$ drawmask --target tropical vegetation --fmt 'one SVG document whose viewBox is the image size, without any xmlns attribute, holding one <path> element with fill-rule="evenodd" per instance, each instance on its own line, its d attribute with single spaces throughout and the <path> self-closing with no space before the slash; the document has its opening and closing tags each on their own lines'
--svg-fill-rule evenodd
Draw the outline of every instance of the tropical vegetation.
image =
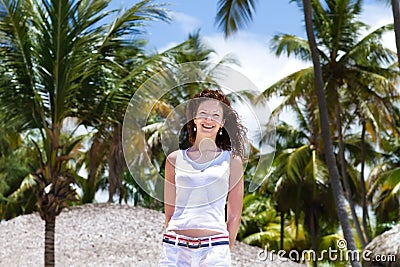
<svg viewBox="0 0 400 267">
<path fill-rule="evenodd" d="M 23 214 L 38 212 L 45 223 L 45 266 L 55 266 L 54 245 L 56 219 L 65 206 L 97 202 L 97 196 L 106 194 L 106 201 L 132 204 L 162 210 L 162 200 L 155 198 L 158 178 L 163 172 L 165 153 L 161 138 L 172 131 L 164 125 L 174 110 L 204 86 L 215 86 L 219 66 L 238 63 L 228 56 L 216 64 L 210 62 L 214 50 L 203 43 L 199 32 L 191 33 L 186 41 L 162 52 L 148 52 L 145 27 L 149 23 L 163 23 L 170 20 L 166 6 L 151 0 L 136 1 L 124 10 L 109 10 L 110 0 L 0 0 L 0 220 L 8 220 Z M 307 39 L 287 33 L 273 36 L 270 49 L 278 56 L 294 56 L 313 65 L 280 79 L 257 95 L 243 92 L 243 96 L 256 104 L 263 98 L 279 97 L 283 101 L 274 111 L 276 145 L 271 166 L 257 174 L 269 177 L 256 191 L 246 191 L 238 239 L 249 244 L 274 250 L 322 252 L 328 248 L 338 248 L 338 241 L 344 238 L 347 242 L 347 249 L 360 251 L 377 235 L 400 223 L 400 166 L 399 53 L 400 41 L 396 42 L 398 51 L 392 51 L 383 45 L 382 38 L 385 33 L 394 32 L 399 40 L 400 25 L 398 1 L 382 1 L 392 5 L 394 23 L 372 30 L 359 19 L 364 4 L 363 0 L 293 0 L 303 12 Z M 258 7 L 255 0 L 219 0 L 216 22 L 227 38 L 252 21 Z M 166 69 L 180 70 L 175 66 L 198 62 L 195 75 L 204 82 L 181 84 L 160 96 L 155 86 L 142 87 L 152 77 Z M 126 162 L 124 155 L 123 124 L 132 96 L 139 90 L 144 90 L 142 102 L 149 114 L 145 125 L 134 114 L 130 119 L 133 129 L 128 148 L 135 153 L 134 162 Z M 248 186 L 262 155 L 261 147 L 266 140 L 260 137 L 259 144 L 249 144 L 249 158 L 246 164 L 245 181 Z M 295 126 L 278 118 L 283 111 L 289 111 L 295 119 Z M 175 82 L 187 74 L 174 71 L 163 82 Z M 322 264 L 345 266 L 347 262 L 334 261 L 325 257 Z M 184 127 L 179 134 L 181 147 L 188 146 Z M 141 168 L 150 161 L 154 169 Z M 350 259 L 351 266 L 360 266 L 359 262 Z M 315 266 L 322 262 L 307 260 Z M 151 181 L 145 188 L 142 180 Z M 241 101 L 231 95 L 232 102 Z"/>
</svg>

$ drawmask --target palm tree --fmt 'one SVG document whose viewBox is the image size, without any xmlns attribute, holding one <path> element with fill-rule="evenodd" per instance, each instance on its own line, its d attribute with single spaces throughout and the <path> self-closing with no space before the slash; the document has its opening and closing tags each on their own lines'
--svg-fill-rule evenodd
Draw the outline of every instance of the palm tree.
<svg viewBox="0 0 400 267">
<path fill-rule="evenodd" d="M 378 0 L 381 2 L 386 2 L 386 3 L 391 5 L 392 9 L 394 23 L 394 27 L 396 46 L 397 50 L 398 64 L 400 67 L 400 12 L 399 1 L 397 0 Z"/>
<path fill-rule="evenodd" d="M 367 26 L 355 20 L 361 10 L 360 1 L 350 5 L 345 0 L 334 4 L 330 1 L 326 11 L 318 2 L 314 2 L 314 7 L 316 11 L 314 27 L 318 38 L 318 47 L 323 66 L 323 74 L 326 81 L 327 95 L 330 99 L 330 113 L 336 126 L 336 130 L 338 137 L 339 148 L 338 157 L 341 169 L 341 174 L 350 205 L 354 222 L 361 242 L 364 248 L 366 243 L 355 211 L 348 175 L 346 170 L 345 147 L 342 135 L 356 122 L 358 117 L 363 121 L 376 121 L 381 115 L 392 119 L 383 120 L 375 125 L 382 125 L 382 129 L 393 128 L 394 117 L 392 104 L 386 98 L 395 96 L 394 87 L 391 81 L 395 76 L 395 71 L 385 66 L 393 60 L 393 53 L 380 44 L 382 34 L 392 28 L 385 26 L 374 31 L 359 40 L 359 30 Z M 274 47 L 278 56 L 285 50 L 289 55 L 293 53 L 303 59 L 309 58 L 309 52 L 304 46 L 306 40 L 293 36 L 284 34 L 274 37 Z M 291 100 L 308 92 L 300 89 L 308 84 L 301 82 L 309 78 L 311 69 L 297 72 L 278 82 L 264 93 L 270 92 L 288 84 L 301 88 L 289 92 Z M 372 98 L 375 108 L 378 104 L 380 112 L 370 112 Z M 365 226 L 365 231 L 369 230 Z M 365 57 L 369 58 L 366 62 Z"/>
<path fill-rule="evenodd" d="M 318 50 L 314 34 L 313 27 L 312 10 L 310 0 L 303 0 L 303 4 L 306 27 L 307 35 L 311 52 L 314 69 L 315 87 L 317 97 L 320 116 L 321 136 L 322 136 L 325 155 L 333 193 L 338 213 L 339 220 L 341 224 L 344 235 L 348 243 L 348 249 L 355 251 L 356 247 L 345 205 L 345 200 L 342 187 L 341 186 L 339 178 L 339 173 L 334 156 L 331 136 L 329 126 L 329 118 L 324 89 L 324 85 Z M 350 260 L 353 267 L 357 266 L 361 266 L 360 263 L 353 259 Z"/>
<path fill-rule="evenodd" d="M 398 60 L 398 64 L 400 67 L 400 12 L 399 1 L 395 0 L 391 0 L 391 3 L 394 21 L 394 26 L 396 42 L 397 52 Z"/>
<path fill-rule="evenodd" d="M 1 0 L 0 5 L 0 35 L 1 45 L 0 62 L 7 67 L 2 68 L 0 92 L 1 108 L 7 111 L 7 121 L 12 122 L 17 118 L 21 118 L 24 129 L 39 128 L 42 146 L 36 140 L 32 140 L 36 147 L 39 167 L 32 171 L 36 181 L 39 200 L 38 206 L 41 217 L 45 222 L 45 266 L 54 266 L 54 234 L 56 217 L 68 202 L 76 200 L 76 193 L 71 187 L 75 177 L 66 164 L 72 158 L 71 154 L 77 142 L 64 143 L 60 136 L 65 119 L 69 117 L 78 118 L 81 123 L 89 122 L 91 112 L 98 104 L 107 87 L 106 77 L 110 77 L 103 66 L 110 64 L 119 48 L 130 42 L 126 36 L 139 34 L 145 21 L 156 19 L 165 19 L 166 15 L 163 9 L 147 0 L 141 1 L 117 16 L 114 21 L 106 23 L 105 19 L 116 11 L 105 12 L 109 0 L 85 1 L 72 0 L 68 1 L 33 1 Z M 104 79 L 97 80 L 98 76 Z"/>
<path fill-rule="evenodd" d="M 315 39 L 313 25 L 312 10 L 310 0 L 302 0 L 306 29 L 309 45 L 311 52 L 314 69 L 315 87 L 319 110 L 321 131 L 321 135 L 323 142 L 323 149 L 326 161 L 339 219 L 343 232 L 348 244 L 348 249 L 353 250 L 357 250 L 351 229 L 351 225 L 347 213 L 344 194 L 339 177 L 339 172 L 336 164 L 329 125 L 329 115 L 324 90 L 324 84 L 317 45 Z M 228 36 L 240 26 L 251 19 L 254 8 L 254 2 L 249 0 L 237 1 L 220 0 L 217 18 L 225 33 Z M 360 263 L 352 260 L 352 266 L 360 266 Z"/>
</svg>

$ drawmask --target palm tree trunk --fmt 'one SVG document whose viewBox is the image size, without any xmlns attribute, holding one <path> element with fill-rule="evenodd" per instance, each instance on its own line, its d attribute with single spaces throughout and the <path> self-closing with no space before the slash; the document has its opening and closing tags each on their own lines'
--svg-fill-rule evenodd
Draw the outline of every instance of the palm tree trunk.
<svg viewBox="0 0 400 267">
<path fill-rule="evenodd" d="M 53 267 L 55 264 L 55 247 L 54 243 L 55 237 L 55 228 L 56 218 L 67 204 L 69 202 L 73 202 L 77 200 L 75 190 L 70 185 L 74 183 L 75 180 L 73 175 L 63 168 L 63 165 L 69 157 L 68 155 L 62 155 L 59 151 L 61 147 L 60 144 L 60 124 L 54 123 L 52 129 L 46 127 L 46 135 L 44 138 L 43 137 L 47 154 L 46 163 L 44 162 L 37 144 L 34 145 L 38 148 L 40 166 L 33 174 L 37 183 L 38 205 L 39 214 L 45 222 L 45 236 L 44 263 L 46 267 Z"/>
<path fill-rule="evenodd" d="M 362 123 L 361 145 L 361 165 L 360 176 L 362 195 L 362 201 L 363 219 L 362 219 L 364 231 L 366 238 L 367 243 L 369 243 L 372 239 L 369 230 L 369 226 L 368 222 L 369 220 L 367 204 L 367 193 L 366 186 L 364 178 L 365 164 L 365 137 L 366 129 L 365 120 L 363 120 Z"/>
<path fill-rule="evenodd" d="M 109 198 L 108 202 L 113 202 L 113 198 L 116 193 L 121 193 L 122 181 L 125 164 L 122 146 L 122 125 L 119 124 L 114 126 L 114 129 L 112 133 L 112 144 L 110 148 L 110 151 L 108 159 L 109 175 Z"/>
<path fill-rule="evenodd" d="M 280 214 L 280 250 L 284 250 L 284 218 L 285 213 L 281 211 Z"/>
<path fill-rule="evenodd" d="M 394 23 L 395 36 L 396 42 L 397 52 L 399 68 L 400 66 L 400 14 L 399 1 L 397 0 L 391 0 L 391 4 L 393 13 Z"/>
<path fill-rule="evenodd" d="M 89 150 L 88 157 L 88 164 L 89 169 L 88 178 L 85 185 L 82 186 L 83 194 L 81 201 L 84 204 L 89 203 L 93 203 L 98 188 L 100 168 L 101 170 L 103 163 L 104 154 L 109 151 L 108 141 L 107 143 L 103 137 L 103 132 L 99 130 L 93 137 L 91 146 Z"/>
<path fill-rule="evenodd" d="M 45 244 L 44 263 L 45 267 L 54 267 L 55 265 L 55 227 L 56 217 L 48 216 L 50 217 L 45 220 Z"/>
<path fill-rule="evenodd" d="M 329 125 L 329 119 L 324 91 L 324 85 L 318 51 L 313 30 L 312 13 L 310 0 L 302 0 L 303 4 L 306 27 L 307 34 L 312 56 L 315 79 L 315 88 L 317 96 L 320 116 L 321 132 L 323 143 L 325 157 L 328 169 L 334 197 L 337 209 L 339 220 L 346 240 L 348 245 L 347 247 L 349 250 L 356 251 L 356 246 L 346 208 L 343 190 L 340 183 L 338 170 L 335 159 Z M 352 258 L 350 259 L 352 267 L 361 267 L 361 263 Z"/>
<path fill-rule="evenodd" d="M 345 192 L 347 195 L 347 199 L 350 207 L 351 215 L 353 219 L 354 225 L 356 230 L 363 249 L 366 245 L 366 241 L 363 232 L 362 233 L 360 222 L 356 213 L 355 208 L 354 202 L 352 197 L 352 193 L 347 173 L 345 155 L 345 147 L 342 132 L 341 111 L 339 103 L 339 99 L 337 99 L 335 110 L 336 116 L 337 127 L 338 135 L 339 149 L 338 154 L 341 170 L 342 177 L 345 190 Z"/>
<path fill-rule="evenodd" d="M 317 217 L 315 213 L 314 215 L 314 210 L 311 211 L 310 225 L 311 229 L 310 230 L 312 247 L 312 251 L 316 253 L 318 251 L 317 248 L 317 227 L 318 229 L 317 221 Z M 313 260 L 313 266 L 316 267 L 317 267 L 317 260 L 316 256 Z"/>
</svg>

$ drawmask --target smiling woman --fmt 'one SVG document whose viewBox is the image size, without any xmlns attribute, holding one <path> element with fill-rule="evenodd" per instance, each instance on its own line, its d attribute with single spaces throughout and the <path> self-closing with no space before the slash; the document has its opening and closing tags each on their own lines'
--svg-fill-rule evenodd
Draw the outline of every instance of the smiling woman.
<svg viewBox="0 0 400 267">
<path fill-rule="evenodd" d="M 186 113 L 188 121 L 187 126 L 191 146 L 187 149 L 174 151 L 167 158 L 165 170 L 165 185 L 164 190 L 165 212 L 165 223 L 166 231 L 163 236 L 163 246 L 159 266 L 185 266 L 193 263 L 202 264 L 206 266 L 230 266 L 231 258 L 230 251 L 234 244 L 240 223 L 243 197 L 243 172 L 242 161 L 246 131 L 239 121 L 237 113 L 231 108 L 229 101 L 221 90 L 211 90 L 207 89 L 196 95 L 188 103 Z M 225 205 L 227 201 L 227 219 L 225 222 Z"/>
</svg>

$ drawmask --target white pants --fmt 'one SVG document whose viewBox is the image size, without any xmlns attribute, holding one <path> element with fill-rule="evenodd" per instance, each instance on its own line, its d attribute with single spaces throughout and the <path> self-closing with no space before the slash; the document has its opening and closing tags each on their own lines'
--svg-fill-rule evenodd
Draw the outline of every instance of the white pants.
<svg viewBox="0 0 400 267">
<path fill-rule="evenodd" d="M 163 245 L 159 262 L 159 267 L 207 267 L 220 266 L 231 267 L 231 256 L 230 252 L 229 245 L 221 245 L 206 247 L 196 248 L 196 249 L 179 246 L 173 244 L 163 243 Z"/>
</svg>

